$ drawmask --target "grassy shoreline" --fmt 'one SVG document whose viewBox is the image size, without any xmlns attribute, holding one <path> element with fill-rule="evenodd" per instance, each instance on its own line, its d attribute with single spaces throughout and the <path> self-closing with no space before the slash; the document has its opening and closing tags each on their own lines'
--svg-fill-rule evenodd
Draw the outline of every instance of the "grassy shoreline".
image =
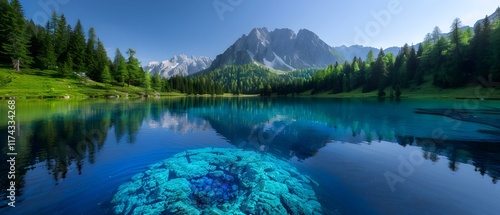
<svg viewBox="0 0 500 215">
<path fill-rule="evenodd" d="M 213 97 L 212 95 L 189 95 L 177 92 L 158 92 L 134 86 L 121 86 L 109 84 L 98 83 L 90 80 L 84 81 L 72 78 L 59 78 L 56 71 L 25 70 L 21 72 L 16 72 L 9 69 L 0 68 L 0 78 L 9 79 L 10 82 L 0 87 L 0 99 L 7 99 L 13 97 L 17 99 L 76 99 L 99 98 L 139 98 L 147 96 L 174 97 Z M 403 89 L 401 99 L 471 99 L 500 100 L 500 89 L 492 88 L 486 88 L 476 85 L 471 85 L 466 87 L 450 89 L 443 89 L 433 86 L 430 80 L 421 85 L 408 89 Z M 377 91 L 362 93 L 360 88 L 350 92 L 337 94 L 332 94 L 328 92 L 323 92 L 312 95 L 310 90 L 299 94 L 291 95 L 287 97 L 324 98 L 377 98 Z M 253 94 L 233 95 L 227 93 L 223 95 L 216 95 L 215 97 L 258 97 L 258 94 Z M 384 91 L 389 95 L 390 89 L 388 88 Z"/>
</svg>

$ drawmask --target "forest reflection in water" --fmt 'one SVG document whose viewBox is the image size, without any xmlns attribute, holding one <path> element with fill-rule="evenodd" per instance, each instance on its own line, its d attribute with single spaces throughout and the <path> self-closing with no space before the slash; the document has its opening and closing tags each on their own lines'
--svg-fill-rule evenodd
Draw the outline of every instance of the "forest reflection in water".
<svg viewBox="0 0 500 215">
<path fill-rule="evenodd" d="M 495 134 L 484 133 L 479 131 L 491 129 L 488 126 L 465 122 L 458 128 L 449 128 L 450 121 L 437 116 L 419 115 L 412 112 L 416 107 L 452 107 L 453 102 L 420 101 L 382 102 L 371 100 L 349 100 L 273 98 L 174 98 L 172 99 L 134 100 L 107 100 L 72 102 L 28 102 L 19 104 L 18 113 L 27 113 L 19 118 L 18 162 L 19 170 L 16 174 L 16 180 L 22 196 L 25 172 L 38 168 L 44 168 L 52 177 L 56 183 L 66 178 L 69 166 L 76 166 L 79 175 L 85 171 L 84 163 L 94 164 L 99 152 L 111 137 L 119 144 L 133 144 L 140 140 L 136 137 L 141 130 L 156 129 L 165 129 L 187 135 L 192 131 L 203 130 L 213 130 L 229 143 L 239 148 L 267 152 L 284 159 L 292 159 L 305 160 L 316 155 L 323 147 L 332 142 L 370 145 L 382 141 L 397 143 L 403 147 L 414 146 L 422 148 L 422 157 L 433 162 L 448 162 L 450 171 L 459 171 L 458 163 L 470 164 L 474 166 L 477 173 L 491 178 L 493 183 L 497 183 L 500 173 L 500 137 Z M 446 135 L 446 139 L 432 138 L 437 127 Z M 4 173 L 9 167 L 2 161 L 0 167 Z M 2 180 L 2 186 L 7 186 L 8 180 Z M 5 125 L 0 132 L 7 133 Z M 5 152 L 0 159 L 5 159 Z"/>
</svg>

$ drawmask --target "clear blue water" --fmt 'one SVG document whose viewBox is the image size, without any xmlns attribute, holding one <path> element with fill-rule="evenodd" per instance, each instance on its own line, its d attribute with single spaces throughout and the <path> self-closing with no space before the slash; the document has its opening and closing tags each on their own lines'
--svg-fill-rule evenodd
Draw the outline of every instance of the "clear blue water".
<svg viewBox="0 0 500 215">
<path fill-rule="evenodd" d="M 320 189 L 315 190 L 326 214 L 497 214 L 500 208 L 500 140 L 498 129 L 487 125 L 461 121 L 436 115 L 415 114 L 415 108 L 453 108 L 464 107 L 476 109 L 500 108 L 500 102 L 491 101 L 433 100 L 410 100 L 396 101 L 322 99 L 267 98 L 176 98 L 153 100 L 102 100 L 77 102 L 57 101 L 19 101 L 16 110 L 20 134 L 17 144 L 17 189 L 16 208 L 7 207 L 6 195 L 8 163 L 0 163 L 2 194 L 1 214 L 113 214 L 111 200 L 120 185 L 130 180 L 133 175 L 145 171 L 150 164 L 154 164 L 182 151 L 207 147 L 228 148 L 239 148 L 267 153 L 286 160 L 304 174 L 309 175 L 320 184 Z M 1 160 L 7 160 L 6 123 L 1 123 L 0 128 L 2 149 Z M 477 113 L 489 118 L 500 118 L 497 114 Z M 6 113 L 6 105 L 1 105 L 0 113 Z M 0 116 L 0 122 L 6 122 L 5 116 Z"/>
</svg>

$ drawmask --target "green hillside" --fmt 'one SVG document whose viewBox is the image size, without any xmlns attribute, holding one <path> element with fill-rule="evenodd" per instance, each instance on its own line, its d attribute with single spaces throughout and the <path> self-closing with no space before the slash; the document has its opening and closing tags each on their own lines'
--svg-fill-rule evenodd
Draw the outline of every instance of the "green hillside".
<svg viewBox="0 0 500 215">
<path fill-rule="evenodd" d="M 110 96 L 131 97 L 140 97 L 146 95 L 157 95 L 155 91 L 133 86 L 119 86 L 112 84 L 107 84 L 95 82 L 87 79 L 69 78 L 60 78 L 56 71 L 49 70 L 43 71 L 26 69 L 21 72 L 16 72 L 10 69 L 0 68 L 0 97 L 4 98 L 8 97 L 27 98 L 63 98 L 68 95 L 71 98 L 83 98 L 94 97 L 105 98 Z M 184 95 L 176 92 L 166 93 L 161 93 L 162 96 L 175 96 Z"/>
</svg>

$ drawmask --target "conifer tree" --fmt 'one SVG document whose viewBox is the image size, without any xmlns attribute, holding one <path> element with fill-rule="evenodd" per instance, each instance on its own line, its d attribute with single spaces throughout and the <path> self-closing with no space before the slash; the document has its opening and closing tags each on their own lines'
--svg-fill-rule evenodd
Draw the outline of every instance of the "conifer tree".
<svg viewBox="0 0 500 215">
<path fill-rule="evenodd" d="M 155 72 L 154 77 L 152 81 L 152 85 L 153 89 L 160 92 L 162 87 L 162 83 L 160 74 Z"/>
<path fill-rule="evenodd" d="M 373 81 L 378 87 L 378 96 L 383 98 L 386 94 L 384 90 L 385 88 L 385 79 L 387 76 L 387 66 L 385 62 L 384 61 L 385 54 L 382 48 L 381 48 L 378 56 L 377 59 L 374 64 L 375 65 L 373 69 Z"/>
<path fill-rule="evenodd" d="M 492 54 L 492 49 L 490 39 L 492 31 L 492 26 L 487 15 L 483 21 L 482 20 L 480 34 L 476 35 L 477 39 L 476 48 L 477 53 L 476 54 L 476 75 L 482 77 L 486 79 L 490 71 L 490 66 L 493 61 L 491 58 Z"/>
<path fill-rule="evenodd" d="M 10 6 L 8 0 L 0 0 L 0 62 L 9 62 L 10 60 L 8 55 L 7 55 L 3 46 L 7 40 L 7 36 L 9 35 L 8 30 L 9 26 L 8 25 L 10 18 L 3 14 L 7 14 L 10 9 Z"/>
<path fill-rule="evenodd" d="M 71 28 L 67 23 L 67 22 L 65 17 L 63 13 L 58 20 L 58 22 L 56 26 L 54 35 L 55 43 L 54 42 L 55 48 L 55 56 L 56 54 L 58 64 L 62 64 L 65 62 L 66 52 L 68 52 L 68 44 L 69 46 Z"/>
<path fill-rule="evenodd" d="M 424 52 L 424 49 L 422 44 L 420 44 L 418 48 L 417 55 L 417 68 L 415 76 L 414 81 L 416 85 L 420 85 L 423 83 L 424 79 L 424 74 L 425 72 L 422 65 L 423 60 L 422 60 Z"/>
<path fill-rule="evenodd" d="M 151 84 L 152 80 L 151 76 L 149 72 L 143 72 L 143 77 L 144 75 L 143 82 L 142 84 L 141 84 L 143 88 L 148 89 L 148 90 L 151 89 Z"/>
<path fill-rule="evenodd" d="M 107 64 L 104 68 L 102 75 L 102 82 L 105 83 L 111 83 L 112 81 L 112 79 L 110 69 L 108 65 Z"/>
<path fill-rule="evenodd" d="M 41 34 L 41 38 L 43 42 L 41 46 L 40 54 L 39 54 L 38 58 L 41 63 L 42 69 L 55 69 L 57 66 L 57 59 L 55 53 L 54 46 L 54 42 L 52 37 L 48 31 L 44 31 L 42 35 Z"/>
<path fill-rule="evenodd" d="M 123 85 L 122 86 L 124 85 L 126 78 L 127 73 L 128 75 L 127 69 L 127 65 L 125 57 L 122 55 L 121 51 L 117 48 L 115 52 L 115 57 L 113 62 L 113 66 L 114 70 L 112 74 L 113 78 L 119 83 Z"/>
<path fill-rule="evenodd" d="M 73 65 L 73 63 L 71 55 L 68 52 L 64 55 L 66 55 L 64 58 L 65 60 L 59 68 L 59 73 L 61 76 L 66 78 L 74 76 Z"/>
<path fill-rule="evenodd" d="M 79 73 L 84 72 L 86 71 L 85 64 L 85 48 L 86 50 L 85 34 L 81 23 L 79 19 L 76 25 L 70 36 L 69 48 L 69 52 L 72 57 L 73 63 L 73 69 L 74 71 Z"/>
<path fill-rule="evenodd" d="M 97 45 L 97 49 L 95 55 L 95 64 L 94 69 L 95 69 L 94 73 L 95 77 L 94 77 L 96 81 L 102 82 L 105 81 L 104 73 L 106 68 L 108 70 L 106 76 L 110 76 L 106 78 L 109 79 L 108 84 L 111 80 L 111 75 L 109 69 L 109 59 L 106 52 L 105 48 L 102 42 L 98 38 Z"/>
<path fill-rule="evenodd" d="M 3 16 L 2 21 L 6 22 L 2 24 L 2 34 L 6 35 L 5 41 L 2 45 L 3 50 L 3 54 L 7 55 L 12 61 L 13 66 L 16 71 L 20 71 L 21 65 L 28 65 L 33 62 L 29 52 L 29 41 L 30 37 L 27 33 L 27 22 L 24 17 L 24 13 L 21 5 L 19 0 L 12 0 L 9 5 L 5 11 L 6 12 L 0 15 Z"/>
<path fill-rule="evenodd" d="M 136 85 L 136 86 L 141 84 L 140 81 L 143 77 L 140 73 L 141 69 L 139 60 L 135 57 L 136 51 L 130 48 L 127 52 L 129 56 L 127 64 L 127 82 L 129 87 L 131 84 Z"/>
<path fill-rule="evenodd" d="M 410 50 L 410 53 L 408 57 L 406 72 L 407 72 L 406 82 L 405 85 L 401 85 L 404 87 L 408 87 L 408 83 L 415 80 L 418 67 L 418 63 L 417 54 L 415 48 L 412 46 Z"/>
<path fill-rule="evenodd" d="M 368 65 L 375 61 L 374 54 L 372 50 L 371 49 L 367 55 L 366 61 L 366 65 L 367 63 Z"/>
<path fill-rule="evenodd" d="M 100 81 L 98 68 L 97 61 L 97 40 L 94 28 L 92 27 L 91 27 L 88 34 L 88 37 L 86 45 L 85 54 L 85 64 L 87 71 L 87 76 L 91 79 L 96 81 Z"/>
</svg>

